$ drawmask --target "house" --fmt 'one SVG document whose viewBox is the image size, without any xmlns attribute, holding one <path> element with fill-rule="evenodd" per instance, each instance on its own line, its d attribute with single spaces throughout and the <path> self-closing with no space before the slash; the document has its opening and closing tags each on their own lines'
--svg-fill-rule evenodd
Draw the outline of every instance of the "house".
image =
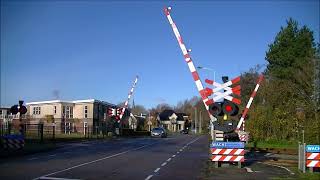
<svg viewBox="0 0 320 180">
<path fill-rule="evenodd" d="M 107 115 L 107 111 L 109 107 L 115 107 L 115 105 L 107 102 L 101 101 L 94 99 L 88 99 L 86 100 L 80 100 L 70 101 L 56 100 L 48 101 L 32 102 L 26 103 L 28 111 L 27 114 L 27 123 L 34 124 L 43 123 L 46 125 L 55 125 L 56 131 L 57 133 L 62 132 L 84 132 L 89 129 L 94 131 L 103 126 L 111 119 Z"/>
<path fill-rule="evenodd" d="M 189 124 L 189 116 L 188 116 L 184 113 L 176 113 L 175 111 L 171 110 L 164 110 L 158 115 L 157 119 L 160 123 L 161 126 L 168 130 L 173 132 L 177 132 L 182 130 L 186 128 Z"/>
</svg>

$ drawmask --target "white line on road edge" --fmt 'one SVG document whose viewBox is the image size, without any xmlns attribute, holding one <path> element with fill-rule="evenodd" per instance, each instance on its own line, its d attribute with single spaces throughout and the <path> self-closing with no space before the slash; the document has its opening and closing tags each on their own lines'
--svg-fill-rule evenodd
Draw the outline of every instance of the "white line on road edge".
<svg viewBox="0 0 320 180">
<path fill-rule="evenodd" d="M 251 168 L 245 167 L 246 171 L 250 173 L 252 173 L 253 172 Z"/>
<path fill-rule="evenodd" d="M 165 162 L 160 165 L 163 166 L 164 166 L 168 163 Z"/>
<path fill-rule="evenodd" d="M 28 161 L 39 159 L 36 157 L 32 158 L 27 159 L 30 160 Z"/>
<path fill-rule="evenodd" d="M 172 155 L 173 159 L 176 155 Z"/>
<path fill-rule="evenodd" d="M 172 159 L 170 158 L 166 160 L 168 161 L 168 162 Z"/>
<path fill-rule="evenodd" d="M 40 180 L 81 180 L 79 179 L 71 179 L 63 178 L 49 177 L 40 177 Z"/>
<path fill-rule="evenodd" d="M 270 164 L 268 163 L 257 162 L 259 163 L 267 165 L 276 167 L 281 168 L 286 170 L 292 175 L 296 174 L 292 172 L 292 171 L 285 167 L 283 166 Z"/>
<path fill-rule="evenodd" d="M 58 171 L 48 174 L 44 175 L 34 179 L 32 180 L 39 180 L 37 179 L 42 178 L 48 176 L 49 176 L 63 172 L 67 171 L 80 167 L 90 164 L 101 161 L 103 160 L 112 158 L 120 155 L 125 154 L 129 152 L 138 150 L 148 146 L 150 146 L 154 144 L 155 144 L 157 143 L 153 143 L 151 144 L 146 145 L 136 148 L 132 149 L 119 153 L 109 156 L 98 159 L 84 163 L 74 166 Z"/>
<path fill-rule="evenodd" d="M 156 168 L 158 169 L 154 170 L 155 173 L 159 171 L 160 169 L 161 168 Z"/>
<path fill-rule="evenodd" d="M 151 179 L 153 175 L 149 175 L 145 180 L 147 180 Z"/>
</svg>

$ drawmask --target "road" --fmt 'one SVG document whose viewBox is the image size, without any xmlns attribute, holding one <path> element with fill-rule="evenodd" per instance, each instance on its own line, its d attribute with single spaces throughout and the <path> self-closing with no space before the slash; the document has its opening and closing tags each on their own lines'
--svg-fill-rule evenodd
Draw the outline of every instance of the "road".
<svg viewBox="0 0 320 180">
<path fill-rule="evenodd" d="M 0 179 L 100 179 L 140 179 L 144 180 L 155 179 L 204 179 L 204 171 L 208 162 L 208 136 L 180 135 L 163 138 L 119 138 L 112 140 L 105 140 L 66 144 L 61 147 L 53 151 L 9 159 L 0 160 Z M 238 169 L 232 168 L 228 169 L 224 168 L 220 168 L 212 172 L 209 179 L 228 179 L 232 173 L 233 179 L 259 177 L 266 178 L 269 173 L 276 172 L 277 174 L 289 174 L 286 170 L 276 167 L 259 164 L 259 171 L 250 171 L 257 167 L 257 163 L 250 163 L 247 168 Z"/>
<path fill-rule="evenodd" d="M 110 141 L 99 141 L 69 144 L 64 147 L 49 152 L 36 154 L 4 161 L 0 161 L 0 179 L 52 179 L 56 178 L 75 179 L 163 179 L 167 178 L 174 179 L 186 179 L 185 177 L 192 179 L 196 179 L 208 157 L 208 148 L 207 150 L 208 141 L 206 136 L 177 135 L 179 136 L 164 138 L 130 138 L 126 139 L 122 138 Z"/>
</svg>

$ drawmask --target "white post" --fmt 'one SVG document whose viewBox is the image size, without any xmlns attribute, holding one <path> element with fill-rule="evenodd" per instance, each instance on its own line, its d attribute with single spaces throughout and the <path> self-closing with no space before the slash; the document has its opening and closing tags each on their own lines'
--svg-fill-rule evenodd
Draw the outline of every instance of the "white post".
<svg viewBox="0 0 320 180">
<path fill-rule="evenodd" d="M 197 109 L 195 107 L 195 134 L 197 134 Z"/>
<path fill-rule="evenodd" d="M 200 111 L 199 114 L 199 132 L 201 135 L 202 131 L 202 111 Z"/>
</svg>

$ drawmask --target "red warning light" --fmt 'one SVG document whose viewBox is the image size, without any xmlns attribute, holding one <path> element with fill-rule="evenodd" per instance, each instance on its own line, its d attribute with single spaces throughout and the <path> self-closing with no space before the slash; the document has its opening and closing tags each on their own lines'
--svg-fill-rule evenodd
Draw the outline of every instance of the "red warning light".
<svg viewBox="0 0 320 180">
<path fill-rule="evenodd" d="M 226 111 L 231 112 L 233 108 L 231 107 L 233 106 L 227 105 L 225 107 Z"/>
</svg>

